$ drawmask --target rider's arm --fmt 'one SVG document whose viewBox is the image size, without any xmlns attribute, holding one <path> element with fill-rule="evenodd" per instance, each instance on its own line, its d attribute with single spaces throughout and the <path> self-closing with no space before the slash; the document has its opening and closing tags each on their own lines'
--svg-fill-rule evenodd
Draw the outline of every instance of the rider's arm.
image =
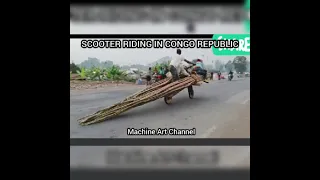
<svg viewBox="0 0 320 180">
<path fill-rule="evenodd" d="M 183 60 L 189 64 L 196 65 L 196 64 L 185 59 Z"/>
</svg>

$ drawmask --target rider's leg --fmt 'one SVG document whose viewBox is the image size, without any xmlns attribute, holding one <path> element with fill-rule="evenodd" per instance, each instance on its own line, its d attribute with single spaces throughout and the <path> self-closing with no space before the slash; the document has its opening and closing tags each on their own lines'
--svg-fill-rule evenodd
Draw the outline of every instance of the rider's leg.
<svg viewBox="0 0 320 180">
<path fill-rule="evenodd" d="M 204 73 L 204 79 L 207 79 L 207 70 L 203 69 Z"/>
<path fill-rule="evenodd" d="M 170 65 L 169 70 L 172 76 L 172 80 L 174 81 L 179 80 L 179 75 L 177 70 L 174 66 Z"/>
<path fill-rule="evenodd" d="M 202 70 L 203 72 L 204 82 L 208 83 L 207 78 L 207 70 L 203 69 Z"/>
<path fill-rule="evenodd" d="M 181 74 L 185 76 L 190 76 L 190 75 L 182 65 L 180 65 L 179 68 L 178 72 L 179 70 L 179 74 Z"/>
</svg>

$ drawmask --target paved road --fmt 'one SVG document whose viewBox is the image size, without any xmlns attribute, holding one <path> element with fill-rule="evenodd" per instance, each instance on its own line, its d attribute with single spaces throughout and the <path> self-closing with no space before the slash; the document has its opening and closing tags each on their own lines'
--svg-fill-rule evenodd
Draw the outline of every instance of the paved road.
<svg viewBox="0 0 320 180">
<path fill-rule="evenodd" d="M 250 78 L 236 78 L 232 81 L 222 80 L 203 85 L 199 87 L 194 87 L 195 93 L 195 99 L 189 100 L 186 89 L 174 97 L 173 104 L 167 106 L 162 99 L 158 100 L 146 105 L 133 109 L 114 119 L 94 125 L 82 127 L 78 125 L 76 120 L 81 117 L 122 100 L 127 96 L 137 91 L 139 89 L 124 89 L 116 91 L 103 91 L 86 93 L 82 94 L 71 92 L 70 104 L 70 138 L 139 138 L 142 136 L 127 136 L 127 128 L 165 128 L 174 127 L 180 129 L 189 129 L 196 128 L 196 136 L 191 137 L 234 137 L 232 138 L 241 137 L 247 138 L 250 137 Z M 186 138 L 191 136 L 179 136 L 179 138 Z M 164 136 L 169 138 L 174 136 Z"/>
</svg>

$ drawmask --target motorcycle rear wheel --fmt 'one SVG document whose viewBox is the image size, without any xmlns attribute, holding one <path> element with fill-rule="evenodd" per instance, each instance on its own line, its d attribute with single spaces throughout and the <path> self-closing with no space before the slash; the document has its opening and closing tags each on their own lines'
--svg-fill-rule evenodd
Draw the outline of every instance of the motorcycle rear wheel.
<svg viewBox="0 0 320 180">
<path fill-rule="evenodd" d="M 172 97 L 164 97 L 164 102 L 168 105 L 170 105 L 172 102 Z"/>
</svg>

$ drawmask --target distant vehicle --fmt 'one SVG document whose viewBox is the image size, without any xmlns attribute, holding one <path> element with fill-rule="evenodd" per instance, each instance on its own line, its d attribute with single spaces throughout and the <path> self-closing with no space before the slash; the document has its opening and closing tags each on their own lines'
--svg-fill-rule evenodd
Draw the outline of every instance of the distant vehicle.
<svg viewBox="0 0 320 180">
<path fill-rule="evenodd" d="M 228 75 L 228 79 L 230 82 L 233 78 L 233 75 L 229 74 Z"/>
<path fill-rule="evenodd" d="M 250 73 L 249 72 L 245 72 L 245 77 L 250 77 Z"/>
</svg>

